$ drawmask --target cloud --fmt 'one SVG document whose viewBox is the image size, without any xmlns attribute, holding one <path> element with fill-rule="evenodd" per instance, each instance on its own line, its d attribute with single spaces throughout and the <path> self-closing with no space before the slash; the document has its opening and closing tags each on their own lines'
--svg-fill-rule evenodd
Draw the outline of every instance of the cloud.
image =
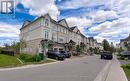
<svg viewBox="0 0 130 81">
<path fill-rule="evenodd" d="M 104 21 L 113 19 L 118 18 L 118 16 L 115 11 L 108 11 L 100 10 L 95 13 L 90 15 L 92 18 L 94 23 L 104 22 Z"/>
<path fill-rule="evenodd" d="M 66 19 L 70 27 L 74 26 L 78 26 L 78 27 L 82 33 L 86 32 L 84 31 L 85 27 L 87 27 L 91 25 L 92 23 L 92 21 L 84 17 L 83 18 L 77 17 L 70 17 L 66 18 Z"/>
<path fill-rule="evenodd" d="M 122 18 L 117 19 L 119 20 L 115 20 L 111 22 L 106 22 L 98 25 L 89 29 L 91 32 L 100 32 L 96 37 L 95 35 L 96 40 L 97 38 L 99 42 L 100 40 L 100 42 L 104 39 L 108 39 L 110 41 L 114 42 L 116 39 L 116 43 L 117 41 L 118 43 L 121 38 L 122 40 L 122 36 L 124 38 L 123 36 L 127 36 L 129 34 L 130 28 L 130 18 L 126 17 Z"/>
<path fill-rule="evenodd" d="M 58 0 L 59 2 L 60 3 L 56 4 L 55 3 L 56 0 L 22 0 L 21 2 L 24 6 L 25 8 L 29 8 L 29 13 L 30 15 L 34 15 L 39 16 L 44 14 L 48 12 L 52 17 L 52 18 L 57 19 L 57 15 L 60 19 L 59 13 L 61 15 L 59 10 L 63 10 L 64 12 L 68 10 L 69 15 L 68 13 L 66 17 L 69 26 L 78 26 L 78 28 L 82 31 L 80 32 L 87 33 L 84 28 L 92 27 L 88 30 L 92 33 L 98 32 L 98 35 L 94 37 L 98 39 L 98 41 L 102 41 L 103 39 L 107 39 L 114 42 L 119 42 L 119 41 L 122 37 L 126 37 L 128 34 L 130 30 L 130 1 L 128 0 L 109 0 L 111 1 L 105 0 L 69 0 L 61 1 L 63 0 Z M 77 14 L 80 16 L 75 16 L 74 18 L 73 14 Z M 70 12 L 70 11 L 75 10 L 75 12 L 74 13 Z M 103 5 L 99 8 L 97 8 L 97 6 L 101 6 L 99 5 Z M 91 19 L 87 19 L 85 16 L 89 17 Z M 80 9 L 82 10 L 80 13 Z M 99 23 L 101 24 L 96 24 Z"/>
<path fill-rule="evenodd" d="M 113 2 L 112 7 L 111 9 L 115 11 L 119 14 L 120 14 L 121 17 L 125 17 L 128 16 L 126 17 L 130 16 L 129 12 L 130 14 L 130 1 L 128 0 L 113 0 L 112 4 Z"/>
<path fill-rule="evenodd" d="M 98 5 L 102 5 L 106 4 L 104 5 L 110 7 L 111 3 L 111 1 L 103 0 L 67 0 L 67 1 L 57 6 L 61 9 L 75 9 L 83 7 L 89 7 Z"/>
<path fill-rule="evenodd" d="M 5 43 L 11 43 L 13 41 L 18 41 L 19 37 L 20 31 L 19 29 L 20 25 L 14 25 L 0 22 L 0 45 L 3 45 Z"/>
<path fill-rule="evenodd" d="M 107 29 L 109 29 L 111 22 L 107 22 L 103 23 L 98 25 L 98 26 L 90 28 L 90 31 L 95 32 L 101 32 Z"/>
<path fill-rule="evenodd" d="M 60 13 L 60 11 L 58 11 L 58 9 L 56 5 L 55 4 L 55 0 L 22 0 L 21 2 L 24 6 L 25 8 L 29 8 L 29 12 L 31 16 L 32 15 L 38 16 L 43 15 L 47 13 L 49 13 L 50 14 L 52 18 L 57 19 L 57 17 Z"/>
<path fill-rule="evenodd" d="M 92 7 L 100 5 L 104 5 L 104 8 L 115 11 L 122 16 L 128 16 L 130 12 L 130 1 L 128 0 L 109 0 L 111 1 L 105 0 L 68 0 L 63 3 L 59 4 L 58 5 L 59 9 L 63 10 L 66 9 L 74 9 L 83 8 Z"/>
</svg>

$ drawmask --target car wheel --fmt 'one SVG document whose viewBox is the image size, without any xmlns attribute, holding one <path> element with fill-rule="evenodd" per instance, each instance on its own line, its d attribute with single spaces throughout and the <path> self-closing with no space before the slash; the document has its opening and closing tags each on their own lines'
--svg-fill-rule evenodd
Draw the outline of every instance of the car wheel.
<svg viewBox="0 0 130 81">
<path fill-rule="evenodd" d="M 62 59 L 65 60 L 65 58 Z"/>
</svg>

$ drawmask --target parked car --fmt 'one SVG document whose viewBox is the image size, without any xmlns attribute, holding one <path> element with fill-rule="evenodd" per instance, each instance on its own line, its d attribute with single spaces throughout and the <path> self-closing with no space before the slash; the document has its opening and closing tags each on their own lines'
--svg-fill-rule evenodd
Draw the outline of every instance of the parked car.
<svg viewBox="0 0 130 81">
<path fill-rule="evenodd" d="M 60 51 L 61 54 L 65 55 L 66 58 L 70 58 L 71 57 L 71 53 L 68 51 Z"/>
<path fill-rule="evenodd" d="M 111 52 L 105 51 L 107 52 L 101 52 L 101 59 L 109 59 L 109 60 L 113 59 L 113 56 Z"/>
<path fill-rule="evenodd" d="M 130 51 L 124 51 L 123 52 L 122 51 L 120 55 L 122 58 L 126 58 L 130 59 Z"/>
<path fill-rule="evenodd" d="M 57 51 L 49 50 L 47 53 L 48 58 L 50 58 L 58 60 L 64 60 L 65 59 L 65 55 L 64 55 Z"/>
</svg>

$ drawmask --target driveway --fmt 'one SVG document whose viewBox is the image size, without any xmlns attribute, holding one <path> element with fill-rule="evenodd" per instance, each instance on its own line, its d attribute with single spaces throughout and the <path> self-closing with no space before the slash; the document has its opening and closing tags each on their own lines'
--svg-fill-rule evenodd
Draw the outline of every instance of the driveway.
<svg viewBox="0 0 130 81">
<path fill-rule="evenodd" d="M 52 64 L 46 65 L 35 67 L 30 68 L 18 69 L 10 70 L 0 71 L 0 81 L 94 81 L 94 80 L 98 74 L 106 64 L 107 64 L 108 60 L 101 60 L 99 56 L 85 56 L 87 57 L 78 58 L 70 60 L 67 60 L 59 62 Z"/>
</svg>

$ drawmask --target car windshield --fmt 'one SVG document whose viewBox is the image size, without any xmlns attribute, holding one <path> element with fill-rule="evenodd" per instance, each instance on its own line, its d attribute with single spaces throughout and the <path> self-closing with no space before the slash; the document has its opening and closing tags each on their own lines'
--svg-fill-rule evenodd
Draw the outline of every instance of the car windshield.
<svg viewBox="0 0 130 81">
<path fill-rule="evenodd" d="M 124 51 L 126 52 L 122 52 L 121 54 L 126 55 L 130 55 L 130 52 L 128 51 Z"/>
<path fill-rule="evenodd" d="M 56 51 L 54 52 L 59 55 L 60 55 L 60 52 Z"/>
<path fill-rule="evenodd" d="M 112 54 L 109 52 L 103 52 L 100 54 Z"/>
</svg>

